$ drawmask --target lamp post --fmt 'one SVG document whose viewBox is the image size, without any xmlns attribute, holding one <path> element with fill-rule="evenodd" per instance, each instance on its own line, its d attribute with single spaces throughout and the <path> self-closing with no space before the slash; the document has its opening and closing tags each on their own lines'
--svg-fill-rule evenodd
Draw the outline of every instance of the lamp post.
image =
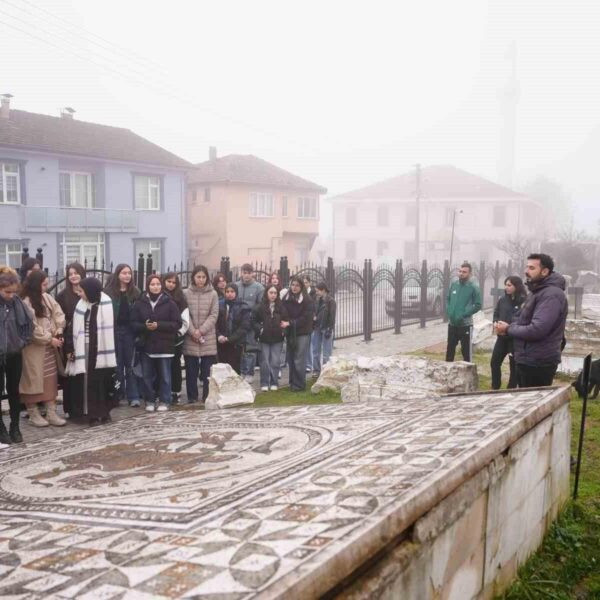
<svg viewBox="0 0 600 600">
<path fill-rule="evenodd" d="M 452 269 L 452 263 L 453 249 L 454 239 L 455 227 L 456 217 L 457 213 L 461 213 L 464 211 L 462 210 L 453 209 L 451 239 L 450 249 L 449 264 L 450 269 Z"/>
</svg>

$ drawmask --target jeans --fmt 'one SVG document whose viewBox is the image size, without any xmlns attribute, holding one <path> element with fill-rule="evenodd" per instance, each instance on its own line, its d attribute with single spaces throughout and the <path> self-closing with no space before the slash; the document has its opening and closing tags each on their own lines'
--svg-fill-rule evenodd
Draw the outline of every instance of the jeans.
<svg viewBox="0 0 600 600">
<path fill-rule="evenodd" d="M 310 347 L 310 340 L 311 336 L 309 334 L 305 335 L 300 335 L 296 337 L 296 347 L 292 349 L 288 344 L 289 382 L 291 391 L 303 391 L 306 387 L 306 356 Z"/>
<path fill-rule="evenodd" d="M 548 386 L 552 385 L 553 379 L 557 369 L 557 365 L 553 366 L 534 366 L 519 364 L 517 364 L 517 379 L 519 388 L 540 387 Z"/>
<path fill-rule="evenodd" d="M 117 325 L 115 329 L 115 349 L 117 365 L 117 375 L 121 388 L 125 394 L 129 402 L 140 398 L 137 378 L 133 373 L 134 335 L 129 326 Z"/>
<path fill-rule="evenodd" d="M 199 357 L 186 355 L 184 358 L 186 374 L 186 387 L 188 402 L 196 402 L 198 399 L 198 377 L 203 383 L 203 387 L 202 400 L 206 400 L 208 395 L 210 370 L 211 366 L 217 362 L 216 356 L 207 356 Z"/>
<path fill-rule="evenodd" d="M 464 361 L 471 362 L 472 350 L 472 326 L 454 326 L 450 324 L 448 326 L 448 334 L 446 356 L 446 362 L 454 362 L 456 347 L 459 341 L 460 342 L 462 355 Z"/>
<path fill-rule="evenodd" d="M 159 401 L 170 406 L 171 400 L 171 358 L 151 358 L 147 353 L 142 353 L 141 357 L 142 365 L 144 398 L 146 403 L 154 403 L 155 395 L 155 388 L 158 388 Z"/>
<path fill-rule="evenodd" d="M 9 403 L 9 408 L 11 423 L 18 426 L 21 407 L 20 403 L 19 386 L 22 370 L 22 356 L 19 352 L 19 354 L 6 355 L 6 364 L 0 367 L 0 394 L 5 388 Z M 0 419 L 2 419 L 1 412 Z"/>
<path fill-rule="evenodd" d="M 329 360 L 332 354 L 333 348 L 333 334 L 328 338 L 325 337 L 324 332 L 317 330 L 313 331 L 311 348 L 313 357 L 313 372 L 320 373 L 322 365 L 326 364 Z M 322 353 L 322 363 L 321 360 L 321 351 Z"/>
<path fill-rule="evenodd" d="M 497 336 L 490 361 L 492 381 L 492 389 L 497 390 L 501 388 L 501 366 L 507 354 L 509 355 L 509 379 L 507 389 L 517 388 L 515 363 L 512 355 L 513 347 L 512 339 L 507 336 Z"/>
<path fill-rule="evenodd" d="M 312 350 L 314 342 L 314 330 L 310 337 L 310 344 L 308 352 L 307 350 L 306 369 L 312 372 L 313 368 L 313 354 Z"/>
<path fill-rule="evenodd" d="M 243 353 L 241 359 L 241 375 L 244 376 L 246 375 L 253 376 L 257 360 L 257 351 L 249 351 Z"/>
<path fill-rule="evenodd" d="M 261 387 L 277 386 L 278 382 L 279 365 L 281 357 L 283 342 L 267 343 L 261 343 L 260 370 L 260 383 Z"/>
</svg>

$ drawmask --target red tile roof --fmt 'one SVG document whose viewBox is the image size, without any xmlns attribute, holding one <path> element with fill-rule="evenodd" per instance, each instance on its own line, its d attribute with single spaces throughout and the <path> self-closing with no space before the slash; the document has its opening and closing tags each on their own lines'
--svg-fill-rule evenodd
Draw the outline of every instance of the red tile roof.
<svg viewBox="0 0 600 600">
<path fill-rule="evenodd" d="M 274 187 L 311 191 L 323 194 L 327 192 L 326 188 L 299 177 L 253 155 L 242 155 L 233 154 L 198 164 L 188 172 L 188 183 L 218 183 L 225 182 Z"/>
<path fill-rule="evenodd" d="M 511 197 L 523 199 L 524 195 L 478 176 L 449 165 L 439 165 L 421 168 L 421 197 L 425 199 L 434 198 L 506 198 Z M 402 175 L 379 182 L 369 186 L 336 196 L 335 199 L 344 200 L 415 198 L 416 186 L 415 170 Z"/>
<path fill-rule="evenodd" d="M 11 109 L 8 119 L 0 118 L 0 146 L 110 160 L 115 160 L 175 168 L 189 168 L 190 163 L 127 129 L 108 126 L 76 120 Z"/>
</svg>

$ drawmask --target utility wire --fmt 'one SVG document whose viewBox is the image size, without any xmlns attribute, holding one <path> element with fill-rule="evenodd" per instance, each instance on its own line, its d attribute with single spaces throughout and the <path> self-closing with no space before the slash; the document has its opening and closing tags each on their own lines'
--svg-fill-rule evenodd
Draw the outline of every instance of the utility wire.
<svg viewBox="0 0 600 600">
<path fill-rule="evenodd" d="M 201 111 L 211 114 L 220 119 L 267 136 L 277 139 L 291 145 L 315 152 L 316 148 L 295 140 L 284 139 L 277 133 L 254 126 L 235 118 L 220 113 L 199 103 L 191 97 L 174 93 L 168 90 L 169 85 L 158 85 L 145 80 L 136 79 L 130 74 L 96 61 L 69 48 L 65 48 L 46 38 L 41 37 L 29 31 L 10 23 L 0 20 L 0 24 L 24 34 L 43 43 L 51 46 L 66 54 L 70 54 L 84 61 L 95 65 L 110 73 L 115 74 L 130 84 L 133 83 L 151 90 L 155 93 L 181 102 Z M 4 11 L 0 10 L 0 14 L 23 23 L 28 26 L 40 27 Z"/>
</svg>

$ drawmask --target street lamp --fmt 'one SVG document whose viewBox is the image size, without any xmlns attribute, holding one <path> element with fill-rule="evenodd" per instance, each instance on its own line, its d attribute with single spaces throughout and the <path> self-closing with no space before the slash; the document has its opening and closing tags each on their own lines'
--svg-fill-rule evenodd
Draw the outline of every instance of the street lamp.
<svg viewBox="0 0 600 600">
<path fill-rule="evenodd" d="M 450 248 L 449 265 L 450 269 L 452 269 L 452 261 L 453 251 L 454 237 L 456 217 L 457 213 L 463 214 L 463 210 L 462 209 L 458 210 L 457 209 L 453 209 L 452 223 L 451 240 Z"/>
</svg>

